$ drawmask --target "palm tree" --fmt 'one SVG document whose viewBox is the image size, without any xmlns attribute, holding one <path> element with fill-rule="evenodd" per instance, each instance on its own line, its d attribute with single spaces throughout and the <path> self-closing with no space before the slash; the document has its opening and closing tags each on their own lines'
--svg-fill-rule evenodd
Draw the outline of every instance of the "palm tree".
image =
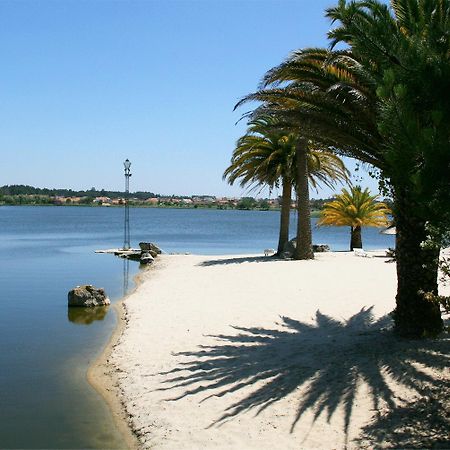
<svg viewBox="0 0 450 450">
<path fill-rule="evenodd" d="M 437 295 L 437 273 L 439 249 L 429 238 L 432 228 L 449 229 L 450 193 L 450 110 L 448 100 L 450 89 L 450 0 L 391 0 L 391 8 L 374 0 L 350 2 L 340 1 L 337 7 L 328 10 L 326 15 L 339 25 L 329 34 L 333 45 L 341 42 L 350 46 L 354 57 L 373 78 L 377 110 L 375 122 L 382 137 L 381 153 L 383 178 L 389 183 L 393 196 L 396 228 L 396 250 L 398 285 L 395 314 L 396 328 L 402 335 L 417 337 L 436 334 L 442 330 L 443 323 L 438 305 L 428 301 L 429 294 Z"/>
<path fill-rule="evenodd" d="M 349 226 L 351 230 L 350 251 L 356 248 L 362 248 L 362 239 L 361 230 L 363 226 L 380 227 L 388 225 L 387 215 L 390 211 L 385 204 L 377 201 L 378 196 L 372 196 L 367 188 L 363 192 L 360 186 L 350 188 L 350 191 L 344 188 L 340 194 L 336 196 L 334 200 L 325 204 L 321 213 L 321 217 L 317 225 L 320 226 L 328 225 L 335 226 Z"/>
<path fill-rule="evenodd" d="M 282 194 L 279 237 L 277 255 L 281 254 L 286 243 L 289 239 L 289 226 L 292 184 L 292 150 L 295 141 L 294 134 L 290 135 L 275 128 L 276 120 L 269 116 L 262 116 L 250 122 L 247 133 L 238 140 L 229 166 L 222 176 L 232 185 L 239 179 L 241 187 L 248 185 L 254 188 L 266 185 L 272 188 L 281 184 L 282 188 Z"/>
<path fill-rule="evenodd" d="M 239 180 L 242 187 L 248 185 L 253 189 L 265 185 L 273 188 L 281 185 L 282 191 L 279 238 L 278 243 L 277 254 L 280 255 L 289 239 L 289 225 L 292 189 L 296 184 L 296 167 L 297 163 L 296 152 L 298 138 L 295 133 L 291 133 L 280 127 L 280 122 L 275 117 L 266 115 L 250 121 L 247 133 L 239 139 L 233 153 L 230 165 L 225 171 L 223 177 L 231 184 Z M 338 182 L 348 181 L 348 172 L 341 159 L 331 152 L 324 151 L 317 148 L 308 152 L 307 165 L 309 176 L 309 184 L 315 189 L 321 184 L 331 186 Z"/>
<path fill-rule="evenodd" d="M 443 325 L 438 306 L 427 300 L 427 293 L 436 294 L 438 249 L 429 243 L 430 229 L 448 229 L 450 221 L 450 165 L 449 136 L 450 110 L 445 93 L 450 92 L 450 0 L 392 0 L 391 8 L 374 0 L 348 2 L 341 0 L 337 6 L 328 10 L 326 15 L 339 25 L 329 33 L 333 48 L 338 43 L 347 44 L 349 48 L 341 51 L 313 49 L 297 51 L 284 63 L 268 72 L 259 91 L 244 98 L 240 103 L 255 99 L 264 103 L 258 110 L 271 111 L 298 125 L 304 136 L 335 149 L 338 153 L 354 157 L 377 168 L 394 201 L 393 212 L 397 228 L 397 243 L 396 248 L 398 283 L 395 317 L 397 331 L 404 336 L 418 337 L 439 332 Z"/>
</svg>

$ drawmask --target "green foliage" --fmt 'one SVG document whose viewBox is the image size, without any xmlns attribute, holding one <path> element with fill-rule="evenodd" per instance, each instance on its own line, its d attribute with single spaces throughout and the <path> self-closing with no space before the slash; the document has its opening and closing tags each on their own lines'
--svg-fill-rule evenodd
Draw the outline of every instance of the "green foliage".
<svg viewBox="0 0 450 450">
<path fill-rule="evenodd" d="M 236 147 L 233 153 L 230 165 L 225 171 L 223 177 L 232 185 L 239 179 L 241 186 L 257 187 L 266 185 L 272 188 L 281 185 L 285 180 L 295 185 L 296 179 L 296 165 L 295 148 L 298 138 L 298 134 L 288 130 L 288 124 L 282 122 L 274 116 L 262 115 L 249 122 L 247 133 L 237 141 Z M 337 182 L 347 182 L 349 174 L 342 160 L 332 153 L 316 146 L 311 141 L 308 156 L 309 183 L 315 188 L 321 184 L 331 187 Z"/>
<path fill-rule="evenodd" d="M 257 201 L 252 197 L 245 197 L 241 198 L 237 205 L 237 209 L 244 210 L 249 210 L 255 208 L 257 204 Z"/>
</svg>

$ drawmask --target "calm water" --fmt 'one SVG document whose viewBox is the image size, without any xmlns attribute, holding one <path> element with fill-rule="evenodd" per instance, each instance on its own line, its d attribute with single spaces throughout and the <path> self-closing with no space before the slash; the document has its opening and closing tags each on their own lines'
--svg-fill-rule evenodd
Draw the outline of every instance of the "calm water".
<svg viewBox="0 0 450 450">
<path fill-rule="evenodd" d="M 124 444 L 103 401 L 86 381 L 86 368 L 101 352 L 115 325 L 116 317 L 111 309 L 97 315 L 67 309 L 67 291 L 78 284 L 92 284 L 104 287 L 113 301 L 122 297 L 128 280 L 138 272 L 138 265 L 130 262 L 128 279 L 124 261 L 109 255 L 95 254 L 94 249 L 115 248 L 122 245 L 123 210 L 115 208 L 48 207 L 0 207 L 0 402 L 0 448 L 123 448 Z M 261 253 L 264 248 L 276 248 L 279 219 L 279 212 L 163 209 L 131 209 L 130 214 L 133 247 L 140 241 L 155 241 L 165 252 L 187 252 L 203 254 Z M 313 242 L 329 244 L 333 250 L 347 250 L 349 242 L 349 230 L 342 228 L 314 228 Z M 394 247 L 394 237 L 380 234 L 378 230 L 368 229 L 363 232 L 364 249 Z M 292 232 L 296 228 L 292 215 Z"/>
</svg>

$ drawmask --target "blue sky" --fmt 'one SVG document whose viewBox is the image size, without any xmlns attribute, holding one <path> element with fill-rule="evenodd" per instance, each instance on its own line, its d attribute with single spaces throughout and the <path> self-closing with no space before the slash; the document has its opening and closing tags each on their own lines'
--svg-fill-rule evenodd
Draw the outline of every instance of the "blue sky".
<svg viewBox="0 0 450 450">
<path fill-rule="evenodd" d="M 245 131 L 245 123 L 234 125 L 246 108 L 233 113 L 233 106 L 242 96 L 254 90 L 265 71 L 278 64 L 294 49 L 311 46 L 327 46 L 326 33 L 330 25 L 323 15 L 324 8 L 335 3 L 329 0 L 175 1 L 97 1 L 93 0 L 15 1 L 1 0 L 0 5 L 0 142 L 2 165 L 0 184 L 27 184 L 42 187 L 66 187 L 76 189 L 102 188 L 119 190 L 123 188 L 123 160 L 129 158 L 132 163 L 131 189 L 152 191 L 163 194 L 204 194 L 240 196 L 246 193 L 242 188 L 228 186 L 220 177 L 229 162 L 235 141 Z M 367 178 L 364 184 L 376 191 L 376 182 Z M 331 194 L 328 189 L 311 195 L 322 198 Z"/>
</svg>

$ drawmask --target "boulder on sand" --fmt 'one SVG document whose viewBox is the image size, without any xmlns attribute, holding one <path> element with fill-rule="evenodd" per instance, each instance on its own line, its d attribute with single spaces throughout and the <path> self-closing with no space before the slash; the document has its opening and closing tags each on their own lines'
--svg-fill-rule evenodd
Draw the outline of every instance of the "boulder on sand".
<svg viewBox="0 0 450 450">
<path fill-rule="evenodd" d="M 296 238 L 294 238 L 289 241 L 285 245 L 282 253 L 282 257 L 285 258 L 292 258 L 294 254 L 297 245 Z M 330 247 L 328 245 L 324 244 L 312 244 L 313 250 L 314 253 L 324 252 L 328 252 L 330 251 Z"/>
<path fill-rule="evenodd" d="M 154 258 L 150 251 L 142 251 L 140 258 L 140 263 L 143 264 L 149 264 L 153 263 L 154 259 Z"/>
<path fill-rule="evenodd" d="M 109 305 L 111 300 L 107 297 L 103 288 L 97 288 L 91 285 L 81 285 L 83 286 L 78 286 L 71 290 L 68 294 L 68 306 L 72 306 L 89 307 Z"/>
</svg>

